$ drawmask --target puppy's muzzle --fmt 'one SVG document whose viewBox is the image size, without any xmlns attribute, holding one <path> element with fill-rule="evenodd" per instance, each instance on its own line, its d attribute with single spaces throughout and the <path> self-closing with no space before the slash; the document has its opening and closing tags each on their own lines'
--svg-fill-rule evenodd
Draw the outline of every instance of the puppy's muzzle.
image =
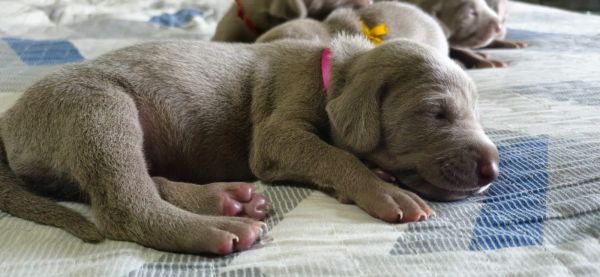
<svg viewBox="0 0 600 277">
<path fill-rule="evenodd" d="M 440 155 L 447 158 L 439 159 L 436 167 L 439 167 L 439 179 L 434 175 L 425 176 L 433 185 L 446 190 L 467 193 L 473 193 L 478 191 L 483 187 L 490 185 L 499 175 L 499 157 L 497 149 L 493 144 L 485 142 L 476 146 L 474 145 L 462 149 L 456 149 Z"/>
</svg>

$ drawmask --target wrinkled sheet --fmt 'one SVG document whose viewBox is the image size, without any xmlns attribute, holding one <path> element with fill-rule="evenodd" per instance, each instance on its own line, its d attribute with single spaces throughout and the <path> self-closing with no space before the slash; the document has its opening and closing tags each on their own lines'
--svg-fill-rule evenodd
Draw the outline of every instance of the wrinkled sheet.
<svg viewBox="0 0 600 277">
<path fill-rule="evenodd" d="M 271 200 L 274 213 L 268 220 L 261 242 L 250 250 L 220 258 L 166 253 L 125 242 L 107 241 L 96 245 L 84 243 L 59 229 L 39 225 L 0 212 L 0 275 L 5 276 L 301 276 L 390 276 L 419 275 L 476 276 L 499 275 L 556 276 L 581 275 L 600 276 L 600 127 L 600 17 L 571 13 L 549 8 L 515 3 L 512 7 L 508 25 L 510 38 L 528 42 L 531 47 L 521 50 L 493 50 L 488 53 L 510 62 L 510 68 L 469 71 L 479 87 L 482 119 L 486 130 L 501 152 L 501 175 L 488 192 L 457 203 L 432 203 L 439 216 L 429 221 L 407 224 L 388 224 L 371 217 L 355 206 L 342 204 L 320 192 L 291 186 L 276 186 L 257 183 L 258 188 Z M 26 0 L 12 1 L 0 0 L 0 111 L 7 109 L 23 91 L 36 80 L 65 64 L 94 58 L 110 50 L 148 40 L 179 38 L 206 40 L 210 38 L 219 17 L 232 2 L 219 0 L 129 1 L 107 0 Z M 89 215 L 90 209 L 82 204 L 64 203 L 70 207 Z"/>
</svg>

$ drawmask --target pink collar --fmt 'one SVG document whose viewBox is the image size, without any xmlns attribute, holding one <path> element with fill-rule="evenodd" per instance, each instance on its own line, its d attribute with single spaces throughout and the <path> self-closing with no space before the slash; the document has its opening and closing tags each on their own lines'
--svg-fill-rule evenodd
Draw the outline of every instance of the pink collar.
<svg viewBox="0 0 600 277">
<path fill-rule="evenodd" d="M 331 58 L 332 52 L 331 48 L 327 48 L 322 51 L 321 58 L 321 63 L 322 79 L 326 97 L 329 93 L 330 84 L 331 68 Z"/>
<path fill-rule="evenodd" d="M 238 12 L 238 16 L 244 23 L 248 29 L 256 35 L 260 35 L 261 33 L 256 25 L 253 23 L 251 19 L 246 16 L 245 11 L 243 7 L 242 0 L 235 0 Z"/>
</svg>

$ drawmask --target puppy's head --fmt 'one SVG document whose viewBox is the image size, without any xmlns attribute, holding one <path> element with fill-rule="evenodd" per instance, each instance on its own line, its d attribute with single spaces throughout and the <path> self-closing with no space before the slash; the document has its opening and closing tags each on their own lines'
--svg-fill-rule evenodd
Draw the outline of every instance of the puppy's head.
<svg viewBox="0 0 600 277">
<path fill-rule="evenodd" d="M 487 3 L 489 7 L 497 13 L 499 20 L 501 24 L 501 30 L 496 37 L 496 39 L 505 39 L 507 33 L 507 29 L 505 24 L 508 14 L 508 0 L 486 0 Z"/>
<path fill-rule="evenodd" d="M 438 19 L 445 30 L 448 39 L 451 46 L 465 48 L 479 48 L 488 44 L 502 32 L 502 23 L 497 13 L 488 6 L 484 0 L 454 0 L 450 1 L 440 0 L 428 0 L 423 3 L 427 5 L 424 9 L 429 10 L 434 17 Z"/>
<path fill-rule="evenodd" d="M 476 87 L 466 74 L 448 58 L 435 49 L 407 40 L 390 41 L 375 48 L 348 46 L 334 39 L 332 50 L 334 62 L 332 74 L 331 93 L 326 108 L 330 121 L 332 141 L 335 145 L 345 149 L 393 174 L 405 185 L 424 196 L 436 200 L 456 200 L 464 198 L 487 187 L 498 175 L 499 156 L 496 147 L 485 134 L 479 120 Z"/>
<path fill-rule="evenodd" d="M 335 9 L 341 7 L 360 8 L 370 4 L 373 0 L 245 0 L 244 5 L 247 12 L 256 25 L 261 27 L 264 31 L 290 20 L 300 18 L 310 17 L 319 19 L 323 19 Z"/>
</svg>

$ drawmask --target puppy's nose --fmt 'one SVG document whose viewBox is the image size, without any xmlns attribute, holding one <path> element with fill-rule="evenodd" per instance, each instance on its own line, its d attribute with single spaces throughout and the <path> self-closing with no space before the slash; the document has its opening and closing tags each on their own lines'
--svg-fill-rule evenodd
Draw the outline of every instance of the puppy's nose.
<svg viewBox="0 0 600 277">
<path fill-rule="evenodd" d="M 499 175 L 499 168 L 498 161 L 494 159 L 484 159 L 478 163 L 478 169 L 479 185 L 481 186 L 485 186 L 489 184 L 496 179 Z"/>
<path fill-rule="evenodd" d="M 494 33 L 500 33 L 502 30 L 502 24 L 496 21 L 492 21 L 491 23 L 492 25 L 492 29 Z"/>
</svg>

